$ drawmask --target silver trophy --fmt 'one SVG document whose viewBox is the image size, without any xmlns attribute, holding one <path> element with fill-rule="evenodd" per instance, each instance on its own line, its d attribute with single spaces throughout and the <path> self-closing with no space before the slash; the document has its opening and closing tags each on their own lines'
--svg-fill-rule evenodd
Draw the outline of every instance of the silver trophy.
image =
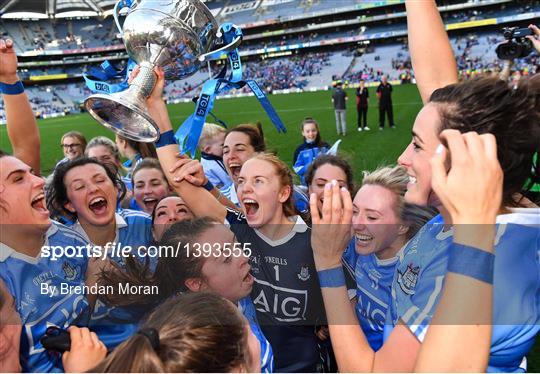
<svg viewBox="0 0 540 374">
<path fill-rule="evenodd" d="M 213 51 L 209 51 L 221 36 L 218 25 L 208 8 L 199 0 L 140 0 L 133 4 L 121 29 L 118 19 L 121 0 L 115 6 L 115 21 L 121 32 L 128 55 L 140 66 L 140 71 L 127 90 L 112 94 L 95 94 L 87 98 L 84 104 L 89 113 L 100 123 L 119 135 L 140 142 L 152 142 L 158 140 L 159 134 L 157 126 L 147 113 L 146 101 L 156 82 L 154 67 L 163 67 L 166 80 L 175 80 L 187 77 L 195 73 L 204 61 L 216 59 L 226 52 L 237 47 L 241 41 L 240 37 L 234 39 L 231 43 Z"/>
</svg>

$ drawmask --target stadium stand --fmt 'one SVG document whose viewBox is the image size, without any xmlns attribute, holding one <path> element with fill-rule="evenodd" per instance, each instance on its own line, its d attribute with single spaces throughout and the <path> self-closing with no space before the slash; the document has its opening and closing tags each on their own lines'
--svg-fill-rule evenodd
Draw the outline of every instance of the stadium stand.
<svg viewBox="0 0 540 374">
<path fill-rule="evenodd" d="M 231 0 L 224 2 L 207 0 L 207 5 L 220 22 L 229 21 L 243 26 L 245 39 L 240 49 L 246 77 L 257 80 L 266 91 L 325 89 L 337 78 L 354 85 L 361 77 L 369 82 L 377 81 L 382 74 L 388 74 L 390 79 L 408 82 L 413 79 L 406 42 L 402 37 L 406 32 L 403 2 L 372 2 L 336 0 L 331 1 L 315 0 Z M 79 111 L 81 102 L 91 93 L 84 85 L 81 77 L 83 72 L 107 59 L 117 63 L 127 58 L 112 17 L 55 18 L 23 21 L 2 16 L 0 20 L 0 36 L 14 39 L 17 52 L 21 55 L 21 78 L 33 84 L 26 87 L 35 112 L 45 116 Z M 540 17 L 540 1 L 536 0 L 524 3 L 501 0 L 489 0 L 470 2 L 462 0 L 441 1 L 443 20 L 452 27 L 451 40 L 462 76 L 466 78 L 485 70 L 497 71 L 502 65 L 495 55 L 495 46 L 504 40 L 499 31 L 502 26 L 519 22 L 524 26 L 532 19 Z M 167 83 L 165 94 L 169 101 L 189 100 L 197 95 L 198 89 L 209 77 L 207 69 L 202 70 L 184 80 Z M 516 68 L 527 75 L 529 66 L 538 67 L 539 58 L 532 54 L 527 59 L 516 61 Z M 488 20 L 501 25 L 479 28 L 477 21 Z M 97 1 L 105 9 L 110 9 L 114 1 Z M 0 102 L 0 123 L 5 119 Z M 65 3 L 65 11 L 72 10 Z M 235 93 L 247 93 L 244 89 Z"/>
</svg>

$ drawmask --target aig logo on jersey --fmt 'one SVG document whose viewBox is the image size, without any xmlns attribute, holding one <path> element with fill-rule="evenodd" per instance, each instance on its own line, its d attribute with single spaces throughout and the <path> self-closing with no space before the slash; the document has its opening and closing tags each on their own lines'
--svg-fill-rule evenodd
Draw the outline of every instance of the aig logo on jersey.
<svg viewBox="0 0 540 374">
<path fill-rule="evenodd" d="M 310 277 L 309 271 L 309 267 L 307 266 L 302 266 L 299 274 L 297 274 L 298 278 L 303 281 L 307 281 Z"/>
<path fill-rule="evenodd" d="M 294 322 L 306 320 L 307 303 L 308 299 L 307 290 L 300 290 L 276 286 L 262 280 L 255 279 L 256 286 L 252 295 L 254 304 L 257 311 L 264 313 L 269 313 L 268 317 L 272 318 L 280 322 Z"/>
<path fill-rule="evenodd" d="M 418 276 L 420 271 L 420 267 L 412 264 L 408 264 L 406 270 L 403 274 L 398 267 L 398 283 L 403 292 L 409 295 L 413 295 L 415 293 L 414 289 L 417 283 Z"/>
</svg>

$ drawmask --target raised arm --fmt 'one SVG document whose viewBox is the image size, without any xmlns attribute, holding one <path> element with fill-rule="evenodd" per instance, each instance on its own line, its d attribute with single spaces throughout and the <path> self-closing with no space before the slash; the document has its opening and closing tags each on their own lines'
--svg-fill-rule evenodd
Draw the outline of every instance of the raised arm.
<svg viewBox="0 0 540 374">
<path fill-rule="evenodd" d="M 13 155 L 27 164 L 33 169 L 35 174 L 40 175 L 40 138 L 36 120 L 27 96 L 24 92 L 13 94 L 5 91 L 2 95 L 6 114 L 7 124 L 7 133 L 13 149 Z M 13 92 L 18 92 L 17 87 L 13 85 L 20 81 L 17 73 L 17 57 L 14 50 L 13 40 L 7 39 L 0 39 L 0 83 L 8 85 Z"/>
<path fill-rule="evenodd" d="M 192 172 L 189 168 L 193 165 L 188 165 L 189 159 L 180 159 L 178 153 L 178 145 L 172 144 L 157 148 L 158 159 L 170 185 L 182 198 L 195 215 L 200 217 L 203 216 L 213 217 L 221 222 L 224 221 L 226 214 L 226 208 L 208 191 L 187 181 L 194 178 Z M 147 101 L 150 116 L 152 117 L 158 126 L 161 135 L 173 130 L 171 122 L 168 114 L 166 105 L 163 99 L 164 75 L 162 71 L 155 71 L 158 76 L 158 80 L 154 89 Z"/>
<path fill-rule="evenodd" d="M 406 326 L 399 324 L 393 330 L 389 338 L 380 350 L 376 352 L 372 349 L 350 305 L 341 264 L 342 254 L 350 239 L 350 229 L 352 213 L 352 202 L 349 192 L 340 188 L 337 184 L 329 185 L 325 187 L 322 213 L 322 217 L 313 214 L 312 246 L 322 292 L 332 344 L 340 372 L 378 372 L 413 371 L 417 355 L 421 344 Z M 314 194 L 310 198 L 310 207 L 312 212 L 317 212 L 317 200 Z M 325 286 L 325 273 L 333 280 Z"/>
<path fill-rule="evenodd" d="M 407 0 L 406 3 L 409 49 L 413 68 L 418 88 L 423 102 L 426 103 L 434 90 L 456 82 L 458 82 L 457 67 L 454 55 L 445 28 L 434 0 Z"/>
<path fill-rule="evenodd" d="M 495 219 L 502 200 L 502 171 L 497 160 L 497 150 L 494 137 L 489 134 L 480 136 L 475 133 L 461 134 L 455 130 L 446 130 L 442 136 L 453 154 L 450 172 L 446 173 L 445 164 L 446 151 L 440 151 L 432 162 L 434 190 L 450 213 L 456 226 L 447 275 L 441 298 L 422 345 L 407 327 L 399 321 L 379 351 L 373 352 L 355 318 L 354 313 L 347 305 L 347 293 L 339 260 L 350 235 L 351 198 L 346 191 L 340 191 L 337 185 L 326 187 L 321 217 L 313 215 L 312 245 L 333 346 L 340 371 L 350 372 L 399 371 L 459 372 L 466 371 L 482 372 L 486 370 L 491 340 L 492 289 L 490 279 L 493 275 L 493 246 L 495 234 Z M 316 211 L 316 196 L 311 196 L 310 202 L 312 211 Z"/>
<path fill-rule="evenodd" d="M 433 178 L 432 182 L 434 190 L 450 213 L 454 224 L 454 241 L 442 296 L 427 333 L 416 363 L 415 371 L 444 372 L 485 372 L 487 367 L 491 342 L 492 320 L 492 285 L 494 253 L 495 226 L 496 216 L 502 201 L 502 184 L 503 174 L 497 158 L 497 148 L 494 136 L 490 134 L 480 135 L 475 133 L 461 134 L 455 130 L 447 130 L 440 135 L 447 143 L 452 154 L 450 170 L 447 174 L 445 163 L 447 151 L 442 147 L 432 160 Z M 471 261 L 467 254 L 474 254 L 475 261 Z M 460 258 L 456 263 L 452 256 Z"/>
</svg>

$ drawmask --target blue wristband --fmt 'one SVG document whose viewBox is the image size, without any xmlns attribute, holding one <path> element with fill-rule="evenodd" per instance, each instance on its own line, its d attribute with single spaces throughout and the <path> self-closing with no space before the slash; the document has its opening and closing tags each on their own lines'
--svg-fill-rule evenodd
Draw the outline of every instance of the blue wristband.
<svg viewBox="0 0 540 374">
<path fill-rule="evenodd" d="M 155 143 L 156 148 L 158 148 L 169 145 L 177 144 L 174 134 L 173 130 L 170 130 L 163 133 L 161 133 L 159 138 Z"/>
<path fill-rule="evenodd" d="M 12 84 L 8 84 L 1 82 L 0 83 L 0 93 L 7 95 L 16 95 L 20 94 L 24 92 L 24 87 L 21 81 L 17 81 L 16 83 Z"/>
<path fill-rule="evenodd" d="M 493 284 L 494 263 L 495 255 L 491 253 L 472 247 L 460 244 L 453 243 L 450 249 L 450 254 L 447 271 L 470 277 L 489 284 Z"/>
<path fill-rule="evenodd" d="M 319 279 L 319 283 L 321 288 L 335 288 L 339 287 L 346 286 L 345 278 L 342 266 L 339 266 L 334 268 L 318 271 L 317 274 Z"/>
<path fill-rule="evenodd" d="M 207 190 L 208 191 L 212 191 L 214 188 L 214 186 L 210 181 L 209 179 L 208 181 L 204 186 L 203 184 L 203 188 Z"/>
</svg>

